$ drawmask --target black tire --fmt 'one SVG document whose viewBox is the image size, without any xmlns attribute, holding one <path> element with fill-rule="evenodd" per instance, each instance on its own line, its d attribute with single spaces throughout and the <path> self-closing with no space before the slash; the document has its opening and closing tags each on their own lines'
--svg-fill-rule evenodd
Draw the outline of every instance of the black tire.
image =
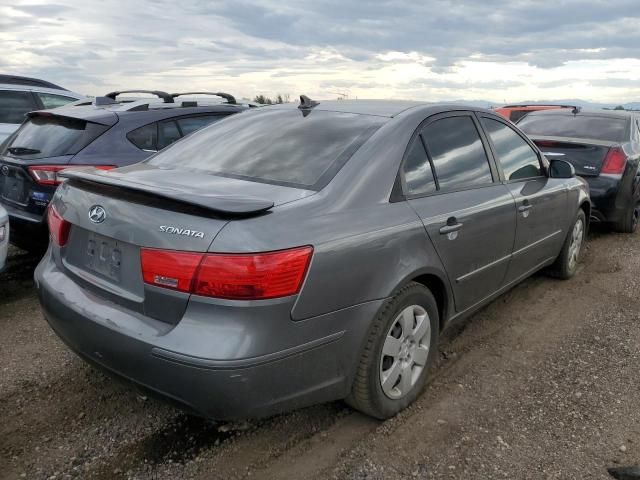
<svg viewBox="0 0 640 480">
<path fill-rule="evenodd" d="M 623 218 L 618 222 L 613 225 L 613 229 L 617 232 L 624 233 L 633 233 L 637 230 L 639 219 L 639 213 L 638 206 L 639 205 L 635 204 L 625 212 Z"/>
<path fill-rule="evenodd" d="M 352 407 L 364 413 L 380 419 L 384 419 L 392 417 L 412 403 L 420 394 L 426 382 L 429 370 L 436 356 L 439 328 L 439 317 L 437 304 L 429 289 L 420 284 L 411 282 L 399 290 L 392 298 L 388 300 L 379 312 L 371 325 L 366 343 L 362 352 L 352 390 L 346 401 Z M 418 306 L 425 310 L 428 316 L 431 335 L 428 342 L 429 346 L 426 362 L 421 372 L 408 392 L 400 398 L 394 399 L 389 397 L 383 390 L 381 379 L 381 362 L 386 361 L 391 357 L 382 358 L 382 350 L 386 339 L 392 327 L 396 324 L 401 313 L 410 306 Z"/>
<path fill-rule="evenodd" d="M 586 217 L 583 210 L 579 208 L 574 221 L 571 225 L 566 237 L 561 251 L 554 264 L 549 269 L 549 274 L 555 278 L 564 279 L 568 279 L 574 276 L 576 272 L 581 251 L 586 236 L 587 228 Z M 578 222 L 582 222 L 582 235 L 576 259 L 572 262 L 572 250 L 574 230 Z"/>
</svg>

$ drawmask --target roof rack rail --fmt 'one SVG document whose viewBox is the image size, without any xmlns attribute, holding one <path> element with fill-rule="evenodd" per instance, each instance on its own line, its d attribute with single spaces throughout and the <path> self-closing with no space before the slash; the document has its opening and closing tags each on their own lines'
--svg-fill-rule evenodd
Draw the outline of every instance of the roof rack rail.
<svg viewBox="0 0 640 480">
<path fill-rule="evenodd" d="M 0 83 L 15 85 L 33 86 L 38 87 L 60 90 L 69 91 L 62 87 L 47 81 L 36 78 L 4 74 L 0 74 Z"/>
<path fill-rule="evenodd" d="M 113 100 L 119 95 L 127 93 L 145 93 L 155 95 L 160 98 L 166 103 L 174 103 L 173 97 L 169 94 L 163 91 L 155 90 L 139 90 L 136 89 L 132 90 L 126 90 L 110 92 L 104 96 Z"/>
<path fill-rule="evenodd" d="M 172 93 L 170 97 L 175 98 L 180 96 L 193 95 L 211 95 L 220 97 L 226 99 L 229 104 L 237 104 L 235 97 L 229 94 L 222 92 L 184 92 L 182 93 Z"/>
</svg>

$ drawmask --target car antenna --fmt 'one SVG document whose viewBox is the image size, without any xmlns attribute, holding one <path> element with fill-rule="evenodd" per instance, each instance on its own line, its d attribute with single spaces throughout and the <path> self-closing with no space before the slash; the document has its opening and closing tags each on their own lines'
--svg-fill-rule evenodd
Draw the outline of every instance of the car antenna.
<svg viewBox="0 0 640 480">
<path fill-rule="evenodd" d="M 297 108 L 302 110 L 314 108 L 315 106 L 319 105 L 320 102 L 315 101 L 311 99 L 308 96 L 304 95 L 300 95 L 300 104 Z"/>
</svg>

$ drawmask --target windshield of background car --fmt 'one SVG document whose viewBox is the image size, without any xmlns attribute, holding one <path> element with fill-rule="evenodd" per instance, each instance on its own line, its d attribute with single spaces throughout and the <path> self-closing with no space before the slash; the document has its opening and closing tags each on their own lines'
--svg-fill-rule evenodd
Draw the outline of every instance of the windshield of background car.
<svg viewBox="0 0 640 480">
<path fill-rule="evenodd" d="M 388 119 L 384 117 L 315 110 L 304 112 L 298 109 L 271 109 L 267 108 L 257 112 L 247 112 L 232 116 L 195 133 L 147 160 L 154 166 L 186 169 L 223 176 L 318 190 L 324 187 L 355 152 Z"/>
<path fill-rule="evenodd" d="M 105 131 L 109 127 L 72 118 L 56 116 L 41 116 L 37 115 L 28 119 L 2 146 L 0 154 L 30 159 L 35 159 L 74 154 L 78 152 Z"/>
<path fill-rule="evenodd" d="M 575 115 L 571 114 L 565 115 L 532 115 L 527 116 L 518 123 L 518 127 L 524 132 L 529 135 L 569 137 L 616 142 L 625 142 L 627 119 L 607 116 L 589 115 Z"/>
</svg>

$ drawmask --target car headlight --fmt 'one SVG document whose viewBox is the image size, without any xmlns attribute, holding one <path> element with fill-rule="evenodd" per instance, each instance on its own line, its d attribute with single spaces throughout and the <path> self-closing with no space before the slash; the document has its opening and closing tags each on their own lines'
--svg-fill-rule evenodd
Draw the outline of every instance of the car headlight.
<svg viewBox="0 0 640 480">
<path fill-rule="evenodd" d="M 0 228 L 0 243 L 4 242 L 5 239 L 7 235 L 6 236 L 7 230 L 6 225 L 1 225 Z"/>
</svg>

